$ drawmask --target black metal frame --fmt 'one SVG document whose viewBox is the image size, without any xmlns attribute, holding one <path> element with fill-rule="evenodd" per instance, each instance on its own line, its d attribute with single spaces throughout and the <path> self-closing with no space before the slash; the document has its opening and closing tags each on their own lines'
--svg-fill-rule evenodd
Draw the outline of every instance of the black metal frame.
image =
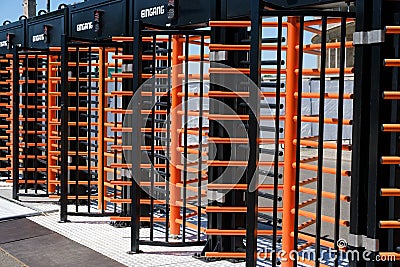
<svg viewBox="0 0 400 267">
<path fill-rule="evenodd" d="M 190 241 L 186 239 L 186 216 L 191 208 L 187 208 L 186 195 L 188 177 L 187 148 L 188 125 L 185 123 L 183 135 L 184 144 L 183 183 L 183 192 L 182 217 L 183 223 L 181 241 L 171 241 L 168 230 L 170 198 L 170 156 L 171 150 L 170 141 L 171 79 L 172 56 L 172 35 L 184 36 L 186 42 L 185 55 L 189 55 L 189 36 L 199 36 L 203 45 L 205 41 L 204 37 L 209 31 L 187 30 L 145 30 L 141 21 L 135 21 L 134 41 L 133 50 L 134 57 L 133 70 L 140 70 L 134 72 L 133 86 L 136 98 L 131 107 L 134 114 L 131 118 L 132 134 L 130 138 L 133 145 L 131 158 L 132 162 L 132 171 L 135 176 L 131 187 L 131 198 L 133 205 L 131 205 L 131 254 L 140 252 L 139 245 L 189 246 L 200 245 L 205 243 L 201 238 L 201 216 L 197 218 L 197 236 L 196 241 Z M 156 191 L 163 192 L 165 201 L 165 212 L 166 223 L 165 228 L 165 241 L 154 241 L 154 227 L 156 223 L 154 219 L 155 206 L 153 197 Z M 150 240 L 140 239 L 140 231 L 141 225 L 140 214 L 147 211 L 150 216 Z M 152 82 L 145 84 L 142 75 L 145 70 L 155 77 L 160 73 L 167 74 L 168 78 L 152 78 Z M 145 52 L 152 55 L 151 65 L 147 66 L 140 60 Z M 198 174 L 197 193 L 201 192 L 201 174 L 202 164 L 200 159 L 198 165 Z M 199 113 L 199 143 L 201 148 L 202 140 L 202 107 Z M 184 64 L 185 81 L 189 80 L 188 56 Z M 184 87 L 185 103 L 189 100 L 189 83 L 185 82 Z M 150 198 L 150 207 L 144 209 L 140 201 L 144 198 Z M 149 190 L 144 190 L 139 187 L 140 182 L 150 182 Z M 161 44 L 157 41 L 157 36 L 168 37 L 168 42 Z M 156 55 L 168 55 L 168 60 L 164 61 L 156 60 Z M 200 74 L 200 100 L 203 95 L 203 78 Z M 188 105 L 185 105 L 184 114 L 184 123 L 188 121 Z M 165 128 L 167 134 L 155 133 L 154 128 Z M 143 37 L 150 37 L 152 41 L 150 46 L 143 42 Z M 166 183 L 164 188 L 155 185 L 156 180 Z M 142 128 L 152 129 L 151 134 L 141 133 Z M 151 115 L 142 115 L 140 110 L 151 110 Z M 166 150 L 156 150 L 154 146 L 166 146 Z M 151 164 L 150 170 L 143 168 L 140 164 Z M 166 110 L 166 115 L 156 115 L 159 110 Z M 147 151 L 140 150 L 143 145 L 152 148 Z M 200 51 L 202 61 L 204 60 L 204 46 Z M 164 92 L 165 96 L 156 96 L 156 92 Z M 195 212 L 202 213 L 200 204 Z M 151 93 L 151 96 L 141 96 L 146 92 Z M 156 164 L 165 164 L 165 167 L 156 167 Z M 201 195 L 196 199 L 201 203 Z M 143 52 L 145 46 L 150 48 Z M 201 64 L 200 68 L 205 67 Z M 201 155 L 201 149 L 198 154 Z"/>
<path fill-rule="evenodd" d="M 98 136 L 99 128 L 104 126 L 104 121 L 100 121 L 100 110 L 93 112 L 93 108 L 98 104 L 101 97 L 104 98 L 104 94 L 96 97 L 92 96 L 93 92 L 98 92 L 100 84 L 105 82 L 100 80 L 97 86 L 92 86 L 92 80 L 96 75 L 99 76 L 99 72 L 93 72 L 93 65 L 96 61 L 98 65 L 99 55 L 94 54 L 93 48 L 122 48 L 121 44 L 113 42 L 101 41 L 93 41 L 89 43 L 85 40 L 80 40 L 64 35 L 61 50 L 61 82 L 60 86 L 61 94 L 61 159 L 60 157 L 61 170 L 60 174 L 61 184 L 60 200 L 61 206 L 61 221 L 66 222 L 69 216 L 114 216 L 119 214 L 116 210 L 108 212 L 104 204 L 98 213 L 91 205 L 92 188 L 99 190 L 100 187 L 105 188 L 105 182 L 103 178 L 101 185 L 95 185 L 98 181 L 98 172 L 92 171 L 93 163 L 98 164 L 99 158 L 104 156 L 104 151 L 96 151 L 101 141 L 104 143 L 105 136 Z M 75 204 L 75 212 L 67 211 L 68 204 Z M 68 75 L 69 71 L 75 75 L 75 81 L 68 81 Z M 87 213 L 79 211 L 79 206 L 83 205 L 88 207 Z M 105 62 L 103 60 L 103 66 L 99 66 L 98 70 L 105 71 Z M 85 67 L 80 67 L 81 61 L 85 61 L 89 65 Z M 73 67 L 69 67 L 68 64 L 71 60 L 77 64 Z M 76 96 L 69 96 L 68 92 L 75 92 Z M 82 75 L 86 77 L 87 81 L 81 82 Z M 97 126 L 92 126 L 93 119 L 97 121 Z M 68 184 L 69 181 L 76 181 L 73 186 Z M 69 200 L 68 196 L 75 196 L 74 200 Z M 87 127 L 81 125 L 82 122 L 87 122 Z M 75 152 L 75 156 L 70 156 L 70 152 Z M 81 108 L 87 108 L 87 111 L 80 111 Z M 82 48 L 89 51 L 80 52 Z M 103 192 L 103 197 L 102 202 L 104 203 L 104 194 L 107 192 Z M 68 49 L 76 49 L 72 53 Z M 86 96 L 78 96 L 83 92 Z M 69 168 L 69 163 L 71 157 L 71 168 Z M 82 199 L 82 196 L 87 196 L 87 199 Z M 81 140 L 84 136 L 88 140 Z M 82 153 L 87 153 L 87 156 L 83 156 Z M 82 171 L 82 167 L 88 168 Z M 70 141 L 71 137 L 76 139 Z M 94 154 L 100 152 L 97 156 L 92 154 Z M 75 122 L 75 126 L 70 124 Z"/>
</svg>

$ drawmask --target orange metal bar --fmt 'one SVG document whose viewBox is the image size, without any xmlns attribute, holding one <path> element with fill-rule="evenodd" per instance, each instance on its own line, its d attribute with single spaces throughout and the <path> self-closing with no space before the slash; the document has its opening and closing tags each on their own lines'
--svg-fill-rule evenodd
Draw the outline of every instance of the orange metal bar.
<svg viewBox="0 0 400 267">
<path fill-rule="evenodd" d="M 385 59 L 384 62 L 384 66 L 387 67 L 399 67 L 400 65 L 400 59 Z"/>
<path fill-rule="evenodd" d="M 400 229 L 400 222 L 398 221 L 380 221 L 379 227 L 385 229 Z"/>
<path fill-rule="evenodd" d="M 297 102 L 295 96 L 297 89 L 298 77 L 296 74 L 296 69 L 298 69 L 298 64 L 299 58 L 296 50 L 296 46 L 299 45 L 299 32 L 297 26 L 299 22 L 299 19 L 295 17 L 288 17 L 287 41 L 286 70 L 286 108 L 284 142 L 285 151 L 284 156 L 284 167 L 283 171 L 284 175 L 283 180 L 283 189 L 285 193 L 283 202 L 282 229 L 282 249 L 285 251 L 290 251 L 293 249 L 294 239 L 291 233 L 293 232 L 295 219 L 291 211 L 291 210 L 295 208 L 295 193 L 290 189 L 296 184 L 296 175 L 291 163 L 296 161 L 296 148 L 293 144 L 293 140 L 296 139 L 296 122 L 292 119 L 297 113 Z M 293 261 L 289 260 L 281 263 L 283 267 L 293 267 Z"/>
<path fill-rule="evenodd" d="M 207 187 L 210 190 L 247 190 L 247 184 L 217 184 L 211 183 L 213 184 L 208 184 Z M 258 190 L 272 190 L 274 189 L 274 185 L 272 184 L 261 184 L 258 186 Z M 285 187 L 282 185 L 278 185 L 278 189 L 282 190 Z"/>
<path fill-rule="evenodd" d="M 303 69 L 302 73 L 303 73 L 304 76 L 320 76 L 320 69 Z M 326 73 L 327 75 L 334 74 L 339 74 L 340 70 L 339 68 L 326 68 Z M 354 68 L 345 68 L 344 70 L 345 74 L 353 74 L 354 72 Z M 298 68 L 297 70 L 296 68 L 296 75 L 299 71 Z"/>
<path fill-rule="evenodd" d="M 314 98 L 319 99 L 320 97 L 320 93 L 308 93 L 303 92 L 302 94 L 302 98 Z M 325 99 L 337 99 L 339 98 L 339 94 L 331 93 L 325 93 L 324 96 Z M 344 94 L 343 98 L 346 99 L 353 99 L 353 94 L 349 93 L 351 94 Z M 298 93 L 296 91 L 295 96 L 298 97 Z"/>
<path fill-rule="evenodd" d="M 302 122 L 306 122 L 319 123 L 319 117 L 315 116 L 302 116 L 301 119 Z M 338 124 L 338 119 L 336 118 L 324 118 L 324 123 L 327 124 Z M 343 125 L 352 125 L 352 120 L 348 119 L 343 119 Z M 294 120 L 297 121 L 298 119 L 298 117 L 296 116 L 294 116 Z"/>
<path fill-rule="evenodd" d="M 385 31 L 386 29 L 386 34 L 400 34 L 400 26 L 386 26 Z"/>
<path fill-rule="evenodd" d="M 382 131 L 387 132 L 400 132 L 400 124 L 383 124 L 382 127 Z"/>
<path fill-rule="evenodd" d="M 381 196 L 384 197 L 400 197 L 400 189 L 390 188 L 382 188 L 381 191 Z"/>
<path fill-rule="evenodd" d="M 206 212 L 209 213 L 244 213 L 247 211 L 247 207 L 238 207 L 212 206 L 207 206 L 206 208 Z M 273 207 L 259 207 L 258 210 L 260 212 L 271 212 L 273 211 Z M 283 208 L 278 208 L 278 212 L 283 212 Z"/>
<path fill-rule="evenodd" d="M 313 165 L 304 163 L 300 163 L 300 168 L 307 170 L 313 171 L 317 171 L 318 170 L 318 166 L 317 165 Z M 336 170 L 335 168 L 323 167 L 322 170 L 324 173 L 335 174 L 336 174 Z M 351 176 L 351 171 L 346 170 L 342 170 L 341 173 L 342 176 Z M 296 163 L 294 163 L 292 165 L 294 169 L 296 167 Z"/>
<path fill-rule="evenodd" d="M 305 146 L 314 147 L 318 147 L 318 141 L 304 140 L 300 140 L 300 145 Z M 337 149 L 337 145 L 336 143 L 332 143 L 324 142 L 323 145 L 324 148 L 333 149 Z M 352 146 L 350 145 L 342 145 L 342 150 L 349 151 L 353 150 L 352 149 Z M 296 145 L 297 144 L 297 140 L 295 140 L 292 142 Z"/>
<path fill-rule="evenodd" d="M 107 114 L 104 109 L 105 106 L 107 106 L 105 102 L 104 94 L 107 90 L 107 83 L 103 83 L 105 76 L 107 68 L 104 69 L 104 62 L 107 61 L 107 58 L 103 58 L 108 54 L 104 52 L 104 48 L 99 48 L 99 78 L 100 82 L 98 83 L 99 91 L 99 95 L 98 102 L 99 100 L 98 109 L 98 122 L 99 120 L 98 135 L 100 139 L 98 141 L 98 151 L 103 152 L 107 147 L 107 143 L 102 140 L 101 139 L 108 133 L 104 125 L 104 122 L 107 121 Z M 107 177 L 107 173 L 104 171 L 104 167 L 107 162 L 107 157 L 103 157 L 100 152 L 100 154 L 98 157 L 98 162 L 97 171 L 98 179 L 97 183 L 98 187 L 98 210 L 102 210 L 106 205 L 105 201 L 103 202 L 103 198 L 105 190 L 104 181 L 104 177 Z"/>
<path fill-rule="evenodd" d="M 182 116 L 177 113 L 178 110 L 182 103 L 182 98 L 177 95 L 182 91 L 182 79 L 178 77 L 182 72 L 182 60 L 179 59 L 179 56 L 183 55 L 183 43 L 178 35 L 172 37 L 173 44 L 172 61 L 172 77 L 171 81 L 172 85 L 172 90 L 171 94 L 172 98 L 171 109 L 171 148 L 175 148 L 180 147 L 181 142 L 180 135 L 173 129 L 182 129 Z M 181 199 L 180 188 L 176 185 L 181 182 L 181 171 L 177 166 L 181 164 L 181 153 L 175 149 L 171 149 L 170 178 L 170 231 L 172 235 L 178 236 L 180 233 L 180 224 L 175 221 L 181 218 L 180 213 L 180 207 L 174 204 Z"/>
<path fill-rule="evenodd" d="M 210 51 L 221 51 L 219 50 L 228 51 L 249 51 L 250 49 L 250 45 L 237 45 L 219 44 L 210 44 L 209 47 Z M 261 48 L 261 50 L 268 51 L 275 51 L 277 50 L 277 46 L 275 45 L 262 45 Z M 288 50 L 288 46 L 283 45 L 281 48 L 283 50 Z"/>
<path fill-rule="evenodd" d="M 317 195 L 317 190 L 309 188 L 303 187 L 299 187 L 299 191 L 303 193 L 313 195 Z M 334 193 L 323 191 L 322 194 L 323 197 L 331 199 L 336 199 L 336 195 Z M 347 202 L 350 202 L 350 196 L 342 195 L 340 195 L 340 200 Z M 295 191 L 296 187 L 297 186 L 293 186 L 292 189 L 292 191 Z"/>
<path fill-rule="evenodd" d="M 308 45 L 304 45 L 303 48 L 304 51 L 310 50 L 314 50 L 321 49 L 321 44 L 306 44 Z M 328 49 L 332 49 L 337 48 L 337 49 L 341 47 L 341 43 L 339 42 L 336 42 L 332 43 L 326 43 L 326 48 Z M 345 46 L 346 48 L 350 48 L 353 47 L 353 42 L 351 41 L 347 41 L 349 42 L 345 42 Z M 299 48 L 299 44 L 296 48 L 298 50 Z"/>
<path fill-rule="evenodd" d="M 383 94 L 383 98 L 386 100 L 400 100 L 400 91 L 384 91 Z"/>
<path fill-rule="evenodd" d="M 400 164 L 400 157 L 398 156 L 382 156 L 381 159 L 381 164 L 387 165 L 396 164 Z"/>
<path fill-rule="evenodd" d="M 48 162 L 47 172 L 49 184 L 48 186 L 49 190 L 49 193 L 54 193 L 56 190 L 56 184 L 52 183 L 56 181 L 56 173 L 50 171 L 50 166 L 53 166 L 57 164 L 57 161 L 53 157 L 49 157 Z M 53 131 L 57 131 L 56 125 L 48 124 L 48 147 L 47 152 L 49 156 L 54 149 L 53 145 L 57 145 L 57 141 L 50 138 Z M 57 72 L 52 69 L 48 69 L 48 80 L 49 78 L 48 89 L 49 93 L 52 92 L 56 92 L 57 88 L 56 84 L 50 83 L 51 78 L 57 76 Z M 51 121 L 57 119 L 57 111 L 47 108 L 48 116 L 48 121 Z M 49 95 L 48 97 L 48 107 L 57 105 L 57 98 Z M 49 56 L 49 62 L 53 62 L 57 61 L 57 56 Z"/>
</svg>

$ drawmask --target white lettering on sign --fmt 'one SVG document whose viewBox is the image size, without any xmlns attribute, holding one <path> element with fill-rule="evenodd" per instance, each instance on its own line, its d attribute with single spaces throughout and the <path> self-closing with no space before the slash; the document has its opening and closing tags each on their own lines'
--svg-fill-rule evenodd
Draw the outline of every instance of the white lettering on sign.
<svg viewBox="0 0 400 267">
<path fill-rule="evenodd" d="M 77 32 L 85 31 L 93 29 L 93 22 L 88 22 L 84 23 L 78 24 L 76 28 Z"/>
<path fill-rule="evenodd" d="M 46 40 L 45 39 L 45 38 L 44 34 L 38 34 L 40 35 L 36 35 L 32 37 L 32 42 L 37 42 Z"/>
<path fill-rule="evenodd" d="M 162 4 L 161 6 L 154 7 L 141 10 L 141 17 L 142 19 L 150 17 L 152 17 L 165 14 L 165 8 Z"/>
<path fill-rule="evenodd" d="M 7 41 L 0 41 L 0 47 L 5 47 L 9 44 L 8 43 Z"/>
</svg>

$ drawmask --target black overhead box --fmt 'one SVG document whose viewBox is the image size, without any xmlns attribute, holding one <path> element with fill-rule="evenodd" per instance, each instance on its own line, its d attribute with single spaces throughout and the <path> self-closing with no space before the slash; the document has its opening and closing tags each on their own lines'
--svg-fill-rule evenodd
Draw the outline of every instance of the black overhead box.
<svg viewBox="0 0 400 267">
<path fill-rule="evenodd" d="M 147 25 L 151 25 L 161 27 L 184 28 L 197 27 L 202 25 L 206 26 L 210 18 L 210 11 L 212 0 L 153 0 L 151 1 L 145 0 L 135 1 L 135 18 L 143 21 Z"/>
<path fill-rule="evenodd" d="M 39 16 L 28 19 L 27 24 L 27 47 L 30 49 L 47 49 L 50 47 L 57 47 L 61 46 L 61 36 L 64 34 L 68 34 L 67 26 L 68 24 L 68 7 L 60 10 L 52 12 Z"/>
<path fill-rule="evenodd" d="M 72 38 L 94 40 L 104 40 L 109 39 L 114 36 L 128 36 L 128 30 L 129 10 L 133 10 L 130 6 L 130 0 L 92 0 L 70 6 L 70 33 Z"/>
<path fill-rule="evenodd" d="M 0 27 L 0 54 L 4 54 L 11 53 L 14 46 L 25 47 L 26 45 L 25 38 L 26 24 L 26 20 L 24 19 L 19 21 L 7 24 Z"/>
</svg>

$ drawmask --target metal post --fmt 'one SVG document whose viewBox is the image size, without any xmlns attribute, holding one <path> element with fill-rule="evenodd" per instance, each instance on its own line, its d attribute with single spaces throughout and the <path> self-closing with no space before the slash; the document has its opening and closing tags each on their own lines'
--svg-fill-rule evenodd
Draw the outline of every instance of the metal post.
<svg viewBox="0 0 400 267">
<path fill-rule="evenodd" d="M 171 147 L 173 148 L 171 152 L 171 164 L 170 169 L 171 173 L 170 184 L 171 182 L 170 189 L 171 192 L 170 197 L 170 232 L 172 236 L 178 236 L 180 233 L 180 224 L 176 222 L 176 219 L 180 219 L 180 206 L 175 203 L 180 200 L 180 189 L 176 185 L 181 182 L 181 171 L 176 167 L 181 164 L 181 153 L 176 148 L 180 146 L 181 141 L 180 134 L 176 131 L 171 131 Z M 172 39 L 173 44 L 172 63 L 172 79 L 171 77 L 172 84 L 171 129 L 182 129 L 182 116 L 178 114 L 178 108 L 182 103 L 182 98 L 178 94 L 182 92 L 182 80 L 177 76 L 182 73 L 182 61 L 178 57 L 183 54 L 183 44 L 180 40 L 180 36 L 176 35 Z"/>
<path fill-rule="evenodd" d="M 259 91 L 254 88 L 250 92 L 249 103 L 250 101 L 249 120 L 249 127 L 248 131 L 249 141 L 249 154 L 248 167 L 246 181 L 247 185 L 246 198 L 247 209 L 246 228 L 246 266 L 251 267 L 256 266 L 257 262 L 257 239 L 258 217 L 258 174 L 259 146 L 258 142 L 259 136 Z M 250 71 L 250 79 L 254 82 L 258 89 L 260 87 L 261 77 L 261 55 L 262 25 L 262 20 L 260 14 L 261 7 L 259 0 L 251 0 L 251 30 Z"/>
<path fill-rule="evenodd" d="M 68 222 L 67 214 L 68 196 L 68 164 L 69 166 L 68 159 L 68 98 L 69 85 L 68 84 L 68 54 L 67 37 L 64 33 L 61 37 L 61 104 L 60 102 L 61 110 L 61 171 L 60 175 L 61 181 L 61 187 L 60 185 L 61 192 L 60 205 L 61 203 L 60 218 L 60 222 Z"/>
<path fill-rule="evenodd" d="M 132 175 L 137 176 L 132 178 L 132 184 L 130 192 L 132 201 L 130 213 L 131 217 L 131 249 L 130 253 L 139 253 L 140 221 L 140 197 L 141 165 L 141 146 L 142 142 L 141 135 L 142 118 L 141 113 L 142 108 L 141 105 L 141 95 L 135 95 L 135 102 L 132 107 L 133 111 L 132 136 Z M 134 26 L 134 33 L 133 31 L 134 39 L 133 49 L 134 61 L 133 67 L 134 73 L 133 85 L 134 95 L 141 85 L 142 65 L 142 51 L 141 20 L 135 20 L 133 24 Z"/>
<path fill-rule="evenodd" d="M 292 165 L 293 162 L 296 162 L 296 148 L 292 141 L 296 139 L 296 130 L 297 124 L 293 119 L 297 112 L 297 103 L 295 93 L 297 92 L 298 78 L 296 74 L 296 70 L 298 67 L 299 56 L 296 47 L 299 43 L 299 33 L 298 29 L 299 17 L 288 17 L 288 25 L 287 34 L 288 38 L 287 43 L 287 58 L 286 69 L 287 73 L 286 80 L 286 96 L 285 133 L 285 138 L 284 169 L 283 190 L 284 194 L 282 222 L 282 250 L 289 252 L 293 249 L 294 238 L 291 234 L 296 226 L 294 224 L 295 218 L 291 211 L 295 208 L 296 193 L 292 191 L 292 187 L 296 185 L 296 172 Z M 289 259 L 282 263 L 283 267 L 293 267 L 293 260 Z"/>
<path fill-rule="evenodd" d="M 12 145 L 13 152 L 12 153 L 12 166 L 13 188 L 13 199 L 18 200 L 19 184 L 19 124 L 19 62 L 18 47 L 14 45 L 13 50 L 13 83 L 12 87 L 13 91 L 13 99 L 12 119 L 13 117 L 12 124 L 12 133 L 13 131 L 12 140 L 13 140 Z"/>
</svg>

